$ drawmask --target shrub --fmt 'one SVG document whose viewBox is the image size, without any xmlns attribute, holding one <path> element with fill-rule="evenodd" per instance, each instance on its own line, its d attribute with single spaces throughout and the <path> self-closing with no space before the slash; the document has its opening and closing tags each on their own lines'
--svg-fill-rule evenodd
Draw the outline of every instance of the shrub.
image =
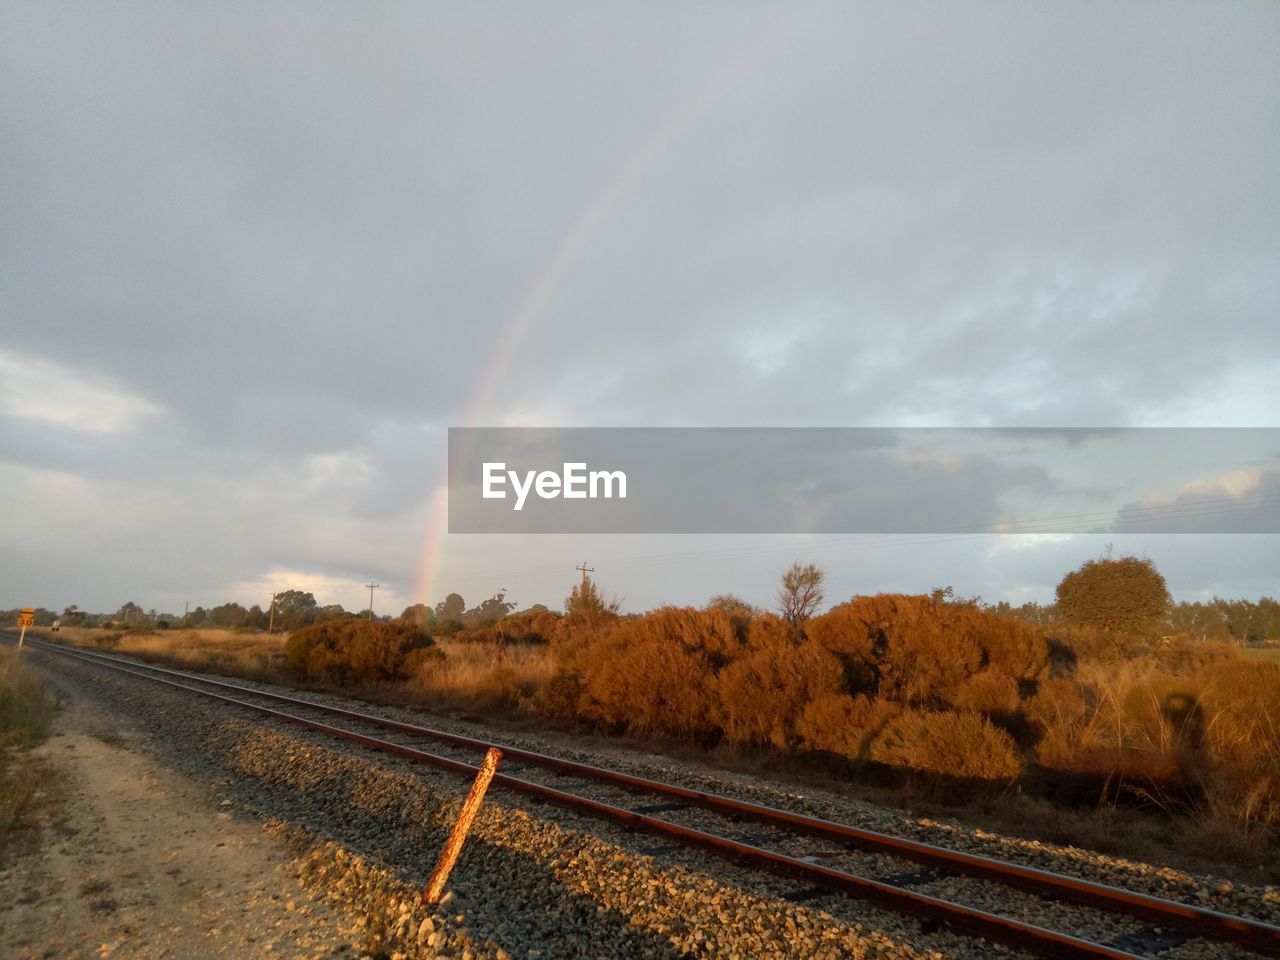
<svg viewBox="0 0 1280 960">
<path fill-rule="evenodd" d="M 411 650 L 405 657 L 400 670 L 405 677 L 419 677 L 436 670 L 446 661 L 445 653 L 436 646 L 422 646 Z"/>
<path fill-rule="evenodd" d="M 1057 609 L 1064 620 L 1076 625 L 1097 627 L 1105 631 L 1122 630 L 1146 633 L 1165 620 L 1172 604 L 1164 578 L 1150 560 L 1129 556 L 1116 559 L 1105 556 L 1096 560 L 1086 561 L 1078 570 L 1068 573 L 1057 587 Z"/>
<path fill-rule="evenodd" d="M 1221 642 L 1209 641 L 1202 642 L 1192 641 L 1184 635 L 1170 643 L 1157 646 L 1152 650 L 1152 656 L 1161 669 L 1180 676 L 1198 676 L 1220 664 L 1236 661 L 1240 659 L 1239 649 L 1233 645 Z"/>
<path fill-rule="evenodd" d="M 1030 684 L 1048 673 L 1048 647 L 1034 626 L 966 604 L 940 602 L 930 597 L 884 594 L 871 597 L 857 597 L 809 623 L 808 636 L 842 658 L 849 691 L 876 694 L 906 703 L 941 707 L 954 704 L 967 680 L 985 670 L 1011 679 L 1016 684 Z"/>
<path fill-rule="evenodd" d="M 1093 626 L 1075 626 L 1059 623 L 1045 625 L 1043 634 L 1049 645 L 1057 651 L 1060 661 L 1064 661 L 1068 673 L 1081 662 L 1094 662 L 1106 664 L 1114 664 L 1137 658 L 1149 652 L 1151 645 L 1149 638 L 1134 633 L 1122 631 L 1107 631 Z"/>
<path fill-rule="evenodd" d="M 406 661 L 412 652 L 431 645 L 432 640 L 412 623 L 403 621 L 384 623 L 352 618 L 318 622 L 293 632 L 285 646 L 286 663 L 293 672 L 312 680 L 340 684 L 369 681 L 392 681 L 407 676 Z"/>
<path fill-rule="evenodd" d="M 841 693 L 829 693 L 817 697 L 806 705 L 795 725 L 802 744 L 810 749 L 827 751 L 855 760 L 868 759 L 870 745 L 888 723 L 902 712 L 902 707 L 887 700 L 870 698 L 864 695 L 852 696 Z"/>
<path fill-rule="evenodd" d="M 813 641 L 794 642 L 792 628 L 778 617 L 765 615 L 753 622 L 748 635 L 748 653 L 725 668 L 716 678 L 715 689 L 717 704 L 715 718 L 729 740 L 741 743 L 768 744 L 785 749 L 797 744 L 797 721 L 808 703 L 817 697 L 839 693 L 842 688 L 843 670 L 840 662 L 828 649 Z"/>
<path fill-rule="evenodd" d="M 871 745 L 870 756 L 873 760 L 935 774 L 990 781 L 1010 781 L 1021 775 L 1022 762 L 1013 738 L 973 711 L 927 711 L 908 708 L 888 723 Z"/>
<path fill-rule="evenodd" d="M 560 670 L 540 688 L 535 698 L 535 704 L 540 711 L 548 716 L 568 719 L 579 715 L 583 681 L 579 672 Z"/>
<path fill-rule="evenodd" d="M 1019 706 L 1018 683 L 1009 676 L 992 669 L 988 669 L 971 676 L 960 684 L 952 698 L 952 704 L 958 708 L 978 711 L 988 716 L 1013 713 Z"/>
<path fill-rule="evenodd" d="M 731 616 L 723 611 L 665 607 L 638 618 L 619 621 L 603 639 L 578 652 L 572 659 L 583 679 L 580 715 L 624 728 L 634 734 L 698 738 L 714 730 L 712 719 L 713 689 L 716 672 L 743 650 L 743 640 Z"/>
</svg>

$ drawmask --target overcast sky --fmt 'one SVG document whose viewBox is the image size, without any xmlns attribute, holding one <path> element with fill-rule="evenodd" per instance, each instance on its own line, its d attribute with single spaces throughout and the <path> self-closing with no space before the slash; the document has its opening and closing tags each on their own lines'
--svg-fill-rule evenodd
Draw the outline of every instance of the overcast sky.
<svg viewBox="0 0 1280 960">
<path fill-rule="evenodd" d="M 943 585 L 991 599 L 1049 599 L 1060 576 L 1104 547 L 1152 556 L 1179 597 L 1280 593 L 1276 536 L 1140 535 L 948 538 L 508 537 L 443 534 L 448 426 L 1280 426 L 1280 6 L 1273 3 L 657 4 L 87 4 L 7 1 L 0 9 L 0 529 L 1 604 L 114 609 L 127 599 L 164 610 L 234 599 L 250 604 L 291 586 L 358 610 L 374 577 L 379 613 L 456 591 L 473 603 L 503 586 L 519 604 L 561 602 L 584 559 L 631 610 L 731 591 L 767 604 L 778 572 L 796 557 L 827 567 L 830 597 Z M 1235 497 L 1276 489 L 1276 464 L 1255 462 L 1149 492 L 1168 501 L 1209 490 Z"/>
</svg>

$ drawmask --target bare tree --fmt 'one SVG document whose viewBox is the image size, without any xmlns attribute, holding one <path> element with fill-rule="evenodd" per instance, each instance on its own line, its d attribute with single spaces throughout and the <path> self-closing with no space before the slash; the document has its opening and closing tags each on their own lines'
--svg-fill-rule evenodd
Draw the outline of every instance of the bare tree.
<svg viewBox="0 0 1280 960">
<path fill-rule="evenodd" d="M 797 632 L 802 630 L 804 624 L 813 614 L 824 598 L 822 586 L 825 576 L 824 572 L 813 564 L 803 565 L 797 561 L 784 573 L 778 595 L 779 609 L 783 616 Z"/>
</svg>

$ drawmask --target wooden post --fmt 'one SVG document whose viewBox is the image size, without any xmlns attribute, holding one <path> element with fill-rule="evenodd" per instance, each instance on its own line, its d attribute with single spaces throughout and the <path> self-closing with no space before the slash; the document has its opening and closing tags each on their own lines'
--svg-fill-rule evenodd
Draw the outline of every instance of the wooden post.
<svg viewBox="0 0 1280 960">
<path fill-rule="evenodd" d="M 419 902 L 425 906 L 437 904 L 442 896 L 445 884 L 458 858 L 470 827 L 479 809 L 502 755 L 501 751 L 491 747 L 486 754 L 480 769 L 464 802 L 457 820 L 443 849 L 439 860 Z"/>
</svg>

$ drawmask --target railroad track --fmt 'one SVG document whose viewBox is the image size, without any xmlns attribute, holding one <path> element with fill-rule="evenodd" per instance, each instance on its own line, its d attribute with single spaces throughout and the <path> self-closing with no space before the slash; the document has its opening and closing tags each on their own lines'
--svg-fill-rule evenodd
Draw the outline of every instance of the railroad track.
<svg viewBox="0 0 1280 960">
<path fill-rule="evenodd" d="M 802 902 L 834 893 L 857 898 L 966 934 L 1012 945 L 1046 957 L 1133 960 L 1203 940 L 1231 943 L 1268 956 L 1280 956 L 1280 926 L 1046 871 L 966 853 L 557 757 L 286 695 L 85 650 L 29 639 L 28 646 L 192 693 L 254 713 L 467 776 L 479 768 L 458 755 L 477 755 L 496 745 L 504 752 L 504 765 L 494 784 L 573 811 L 677 842 L 649 852 L 662 853 L 689 846 L 792 879 L 805 885 L 786 898 Z M 997 901 L 1013 906 L 1018 896 L 1073 905 L 1061 919 L 1069 924 L 1071 911 L 1100 911 L 1135 921 L 1133 930 L 1102 943 L 918 890 L 957 874 L 986 887 L 998 885 Z M 325 721 L 332 719 L 397 735 L 396 741 Z M 402 741 L 406 739 L 440 744 L 450 753 L 431 753 Z M 529 778 L 529 773 L 551 773 L 555 786 Z M 742 835 L 743 822 L 769 829 Z M 660 802 L 635 805 L 637 794 L 657 798 Z M 291 712 L 261 702 L 287 706 Z"/>
</svg>

